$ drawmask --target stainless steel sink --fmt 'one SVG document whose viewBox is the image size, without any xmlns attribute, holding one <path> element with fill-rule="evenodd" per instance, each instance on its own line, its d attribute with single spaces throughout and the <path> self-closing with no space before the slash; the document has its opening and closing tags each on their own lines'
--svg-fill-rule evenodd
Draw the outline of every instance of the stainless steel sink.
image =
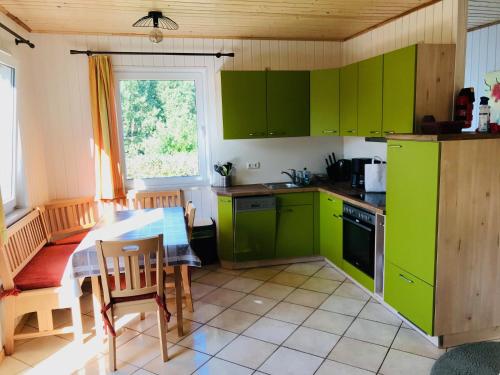
<svg viewBox="0 0 500 375">
<path fill-rule="evenodd" d="M 299 188 L 300 186 L 293 183 L 281 182 L 279 183 L 268 183 L 262 184 L 267 188 L 272 190 L 279 189 L 286 189 Z"/>
</svg>

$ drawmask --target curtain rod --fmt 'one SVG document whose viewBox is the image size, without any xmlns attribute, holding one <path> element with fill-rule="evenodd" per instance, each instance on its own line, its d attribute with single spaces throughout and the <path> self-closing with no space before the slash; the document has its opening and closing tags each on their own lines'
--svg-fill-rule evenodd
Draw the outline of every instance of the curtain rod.
<svg viewBox="0 0 500 375">
<path fill-rule="evenodd" d="M 88 50 L 84 51 L 80 50 L 70 50 L 70 54 L 75 55 L 80 54 L 84 54 L 88 56 L 97 55 L 158 55 L 183 56 L 214 56 L 218 58 L 225 56 L 228 57 L 234 57 L 234 53 L 223 53 L 219 52 L 215 53 L 201 53 L 167 52 L 144 52 L 122 51 L 92 51 Z"/>
<path fill-rule="evenodd" d="M 16 45 L 21 44 L 26 44 L 31 48 L 35 48 L 35 45 L 31 42 L 18 34 L 8 27 L 2 23 L 0 23 L 0 27 L 15 37 L 15 43 Z"/>
</svg>

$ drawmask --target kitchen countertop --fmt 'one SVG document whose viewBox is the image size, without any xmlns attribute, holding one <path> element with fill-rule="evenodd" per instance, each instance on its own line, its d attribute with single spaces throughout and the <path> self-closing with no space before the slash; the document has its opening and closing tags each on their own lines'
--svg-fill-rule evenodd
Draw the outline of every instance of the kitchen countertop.
<svg viewBox="0 0 500 375">
<path fill-rule="evenodd" d="M 262 184 L 240 185 L 229 187 L 212 187 L 212 191 L 221 196 L 240 197 L 249 196 L 270 195 L 287 193 L 310 192 L 322 192 L 336 196 L 346 202 L 378 214 L 385 214 L 385 198 L 383 204 L 378 198 L 383 194 L 377 193 L 365 193 L 363 189 L 352 188 L 349 182 L 333 183 L 317 183 L 306 187 L 275 189 L 269 189 Z M 364 194 L 364 199 L 361 198 L 360 194 Z"/>
<path fill-rule="evenodd" d="M 390 140 L 394 140 L 425 141 L 448 141 L 471 140 L 498 139 L 500 138 L 500 133 L 494 133 L 496 134 L 489 133 L 463 132 L 462 133 L 448 134 L 399 134 L 387 135 L 386 139 Z"/>
</svg>

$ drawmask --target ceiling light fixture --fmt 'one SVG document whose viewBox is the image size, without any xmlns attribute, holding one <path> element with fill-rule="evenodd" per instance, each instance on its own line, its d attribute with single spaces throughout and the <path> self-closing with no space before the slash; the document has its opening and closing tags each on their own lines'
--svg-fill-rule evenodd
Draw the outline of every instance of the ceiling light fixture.
<svg viewBox="0 0 500 375">
<path fill-rule="evenodd" d="M 173 30 L 177 30 L 179 27 L 177 23 L 168 17 L 164 16 L 161 11 L 150 11 L 147 16 L 141 18 L 133 24 L 133 27 L 152 27 L 153 29 L 149 34 L 149 40 L 154 43 L 160 43 L 163 39 L 163 34 L 161 29 Z"/>
</svg>

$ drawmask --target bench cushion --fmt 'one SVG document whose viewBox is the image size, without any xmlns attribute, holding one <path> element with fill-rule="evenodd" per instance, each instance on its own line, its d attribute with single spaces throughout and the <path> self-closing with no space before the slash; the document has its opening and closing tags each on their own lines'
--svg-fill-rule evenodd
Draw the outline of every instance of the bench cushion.
<svg viewBox="0 0 500 375">
<path fill-rule="evenodd" d="M 61 281 L 70 257 L 77 247 L 77 244 L 68 244 L 64 245 L 52 245 L 43 247 L 19 273 L 14 279 L 14 283 L 17 288 L 23 291 L 37 289 L 61 286 Z"/>
<path fill-rule="evenodd" d="M 69 236 L 52 242 L 53 245 L 57 245 L 76 244 L 80 244 L 83 240 L 90 230 L 85 230 L 85 231 L 75 234 Z"/>
</svg>

